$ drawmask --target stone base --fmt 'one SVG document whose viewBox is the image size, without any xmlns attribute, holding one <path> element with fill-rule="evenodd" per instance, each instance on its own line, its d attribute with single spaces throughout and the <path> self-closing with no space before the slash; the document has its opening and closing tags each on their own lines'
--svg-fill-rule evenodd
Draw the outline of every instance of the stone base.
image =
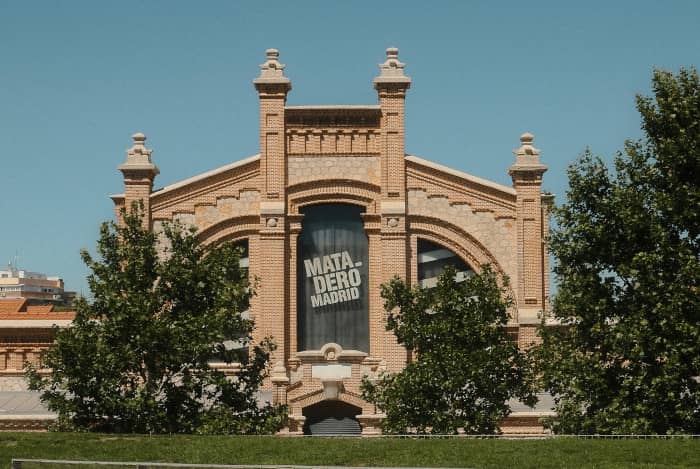
<svg viewBox="0 0 700 469">
<path fill-rule="evenodd" d="M 550 432 L 544 428 L 541 422 L 541 418 L 545 416 L 540 414 L 527 412 L 519 413 L 514 412 L 505 419 L 500 426 L 501 432 L 505 435 L 511 435 L 519 437 L 535 436 L 544 436 L 550 434 Z"/>
<path fill-rule="evenodd" d="M 277 434 L 288 436 L 301 436 L 304 434 L 303 430 L 306 417 L 302 415 L 294 414 L 288 415 L 288 426 Z"/>
<path fill-rule="evenodd" d="M 28 391 L 28 387 L 27 382 L 22 371 L 14 373 L 10 372 L 3 372 L 0 376 L 0 392 L 19 392 Z"/>
<path fill-rule="evenodd" d="M 20 431 L 25 432 L 42 432 L 47 431 L 48 427 L 55 421 L 55 417 L 45 416 L 39 416 L 27 415 L 25 416 L 20 415 L 16 416 L 4 416 L 0 417 L 0 432 L 16 432 Z"/>
<path fill-rule="evenodd" d="M 378 436 L 382 434 L 381 425 L 382 420 L 386 417 L 386 414 L 361 414 L 356 416 L 360 424 L 362 429 L 361 436 Z"/>
</svg>

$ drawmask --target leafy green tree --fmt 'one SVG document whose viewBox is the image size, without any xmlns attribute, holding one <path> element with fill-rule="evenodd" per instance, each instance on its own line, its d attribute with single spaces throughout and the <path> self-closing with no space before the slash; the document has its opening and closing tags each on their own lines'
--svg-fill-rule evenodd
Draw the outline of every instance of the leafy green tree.
<svg viewBox="0 0 700 469">
<path fill-rule="evenodd" d="M 562 433 L 648 434 L 700 432 L 700 136 L 700 89 L 697 70 L 681 70 L 677 75 L 656 69 L 653 76 L 653 97 L 637 96 L 637 107 L 642 117 L 643 141 L 627 141 L 624 152 L 616 155 L 613 171 L 588 151 L 569 168 L 569 187 L 566 203 L 554 210 L 556 224 L 550 235 L 549 248 L 557 260 L 554 270 L 560 286 L 553 304 L 554 316 L 563 327 L 542 328 L 543 345 L 536 352 L 545 387 L 555 395 L 557 416 L 548 423 L 554 431 Z"/>
<path fill-rule="evenodd" d="M 103 223 L 97 249 L 99 260 L 82 250 L 82 259 L 91 270 L 88 280 L 93 299 L 79 298 L 75 303 L 76 317 L 71 327 L 57 331 L 55 343 L 42 358 L 39 368 L 51 369 L 46 377 L 36 367 L 28 367 L 29 388 L 38 391 L 50 410 L 58 413 L 58 429 L 90 431 L 152 433 L 202 432 L 231 433 L 262 433 L 274 431 L 281 426 L 285 408 L 269 405 L 259 407 L 255 396 L 265 374 L 272 343 L 268 340 L 249 348 L 253 323 L 240 314 L 247 309 L 251 293 L 246 272 L 239 267 L 240 250 L 229 243 L 205 249 L 190 232 L 174 225 L 165 227 L 163 245 L 159 244 L 157 235 L 142 227 L 142 209 L 134 204 L 130 213 L 122 212 L 123 224 Z M 233 380 L 209 365 L 213 359 L 230 363 L 241 363 L 241 368 Z M 159 254 L 159 246 L 168 246 Z"/>
<path fill-rule="evenodd" d="M 363 396 L 388 415 L 383 422 L 384 431 L 390 433 L 410 433 L 455 434 L 461 429 L 470 434 L 496 433 L 499 423 L 511 412 L 506 401 L 516 396 L 529 405 L 534 405 L 533 378 L 527 357 L 507 335 L 505 328 L 511 301 L 498 283 L 496 274 L 486 265 L 482 272 L 461 282 L 455 281 L 455 268 L 447 267 L 440 276 L 436 287 L 431 289 L 411 288 L 398 278 L 381 287 L 386 309 L 389 313 L 387 330 L 392 330 L 400 342 L 417 357 L 397 374 L 383 376 L 376 382 L 365 380 L 363 384 Z"/>
</svg>

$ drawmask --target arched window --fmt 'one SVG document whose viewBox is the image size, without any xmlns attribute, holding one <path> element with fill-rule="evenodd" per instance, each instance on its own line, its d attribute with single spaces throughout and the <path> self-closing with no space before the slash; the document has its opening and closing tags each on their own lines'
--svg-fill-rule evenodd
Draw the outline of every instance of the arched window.
<svg viewBox="0 0 700 469">
<path fill-rule="evenodd" d="M 307 207 L 301 210 L 304 216 L 297 246 L 297 336 L 298 350 L 320 350 L 326 343 L 337 343 L 347 350 L 369 351 L 368 270 L 368 240 L 361 215 L 363 207 L 347 204 L 321 204 Z"/>
<path fill-rule="evenodd" d="M 247 275 L 249 270 L 249 243 L 247 238 L 233 242 L 234 246 L 242 250 L 239 260 L 239 265 L 242 271 Z M 223 346 L 227 349 L 244 349 L 248 347 L 247 341 L 241 340 L 241 336 L 226 337 L 222 343 Z M 215 356 L 210 361 L 210 365 L 215 366 L 220 366 L 225 364 L 221 356 Z M 249 310 L 241 311 L 241 316 L 246 319 L 250 318 Z"/>
<path fill-rule="evenodd" d="M 241 248 L 242 252 L 240 257 L 239 266 L 244 272 L 248 273 L 249 267 L 249 243 L 247 238 L 236 241 L 233 243 L 235 247 Z"/>
<path fill-rule="evenodd" d="M 473 270 L 458 256 L 452 251 L 443 246 L 425 239 L 418 238 L 418 281 L 420 286 L 424 288 L 431 288 L 437 285 L 437 280 L 443 269 L 447 266 L 452 266 L 457 270 L 456 281 L 461 281 L 474 274 Z"/>
</svg>

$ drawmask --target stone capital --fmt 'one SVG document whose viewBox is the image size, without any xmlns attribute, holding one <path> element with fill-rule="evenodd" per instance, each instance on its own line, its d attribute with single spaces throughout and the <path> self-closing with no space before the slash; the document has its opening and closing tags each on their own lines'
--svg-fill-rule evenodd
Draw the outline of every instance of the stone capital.
<svg viewBox="0 0 700 469">
<path fill-rule="evenodd" d="M 398 60 L 398 48 L 391 47 L 386 50 L 386 61 L 379 65 L 380 71 L 380 75 L 374 79 L 374 86 L 376 90 L 391 89 L 396 89 L 396 92 L 403 93 L 410 87 L 411 82 L 411 78 L 404 74 L 405 64 Z"/>
<path fill-rule="evenodd" d="M 517 180 L 530 181 L 540 179 L 543 173 L 547 171 L 547 166 L 540 162 L 540 156 L 541 150 L 533 146 L 534 135 L 528 132 L 520 136 L 521 146 L 513 151 L 515 158 L 515 163 L 509 167 L 508 172 L 515 182 Z"/>
<path fill-rule="evenodd" d="M 142 133 L 137 133 L 132 136 L 133 142 L 132 147 L 127 150 L 127 154 L 126 161 L 117 167 L 123 174 L 126 179 L 148 179 L 153 180 L 158 173 L 159 175 L 159 169 L 151 162 L 151 155 L 153 150 L 145 147 L 146 136 Z"/>
<path fill-rule="evenodd" d="M 266 61 L 260 65 L 260 75 L 253 82 L 256 89 L 261 93 L 270 93 L 276 95 L 285 95 L 291 88 L 291 80 L 284 75 L 285 65 L 279 62 L 279 51 L 276 49 L 266 49 Z"/>
</svg>

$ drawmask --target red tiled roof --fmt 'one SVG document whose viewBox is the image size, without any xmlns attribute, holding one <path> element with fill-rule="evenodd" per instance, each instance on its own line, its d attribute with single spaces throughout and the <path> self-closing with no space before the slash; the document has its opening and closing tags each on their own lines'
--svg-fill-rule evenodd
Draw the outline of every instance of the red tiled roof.
<svg viewBox="0 0 700 469">
<path fill-rule="evenodd" d="M 13 298 L 9 299 L 0 299 L 0 314 L 15 313 L 23 310 L 23 308 L 27 300 L 24 298 Z"/>
<path fill-rule="evenodd" d="M 12 298 L 10 299 L 0 299 L 0 320 L 25 320 L 66 319 L 71 320 L 75 318 L 75 312 L 53 312 L 53 305 L 27 305 L 27 298 Z"/>
</svg>

